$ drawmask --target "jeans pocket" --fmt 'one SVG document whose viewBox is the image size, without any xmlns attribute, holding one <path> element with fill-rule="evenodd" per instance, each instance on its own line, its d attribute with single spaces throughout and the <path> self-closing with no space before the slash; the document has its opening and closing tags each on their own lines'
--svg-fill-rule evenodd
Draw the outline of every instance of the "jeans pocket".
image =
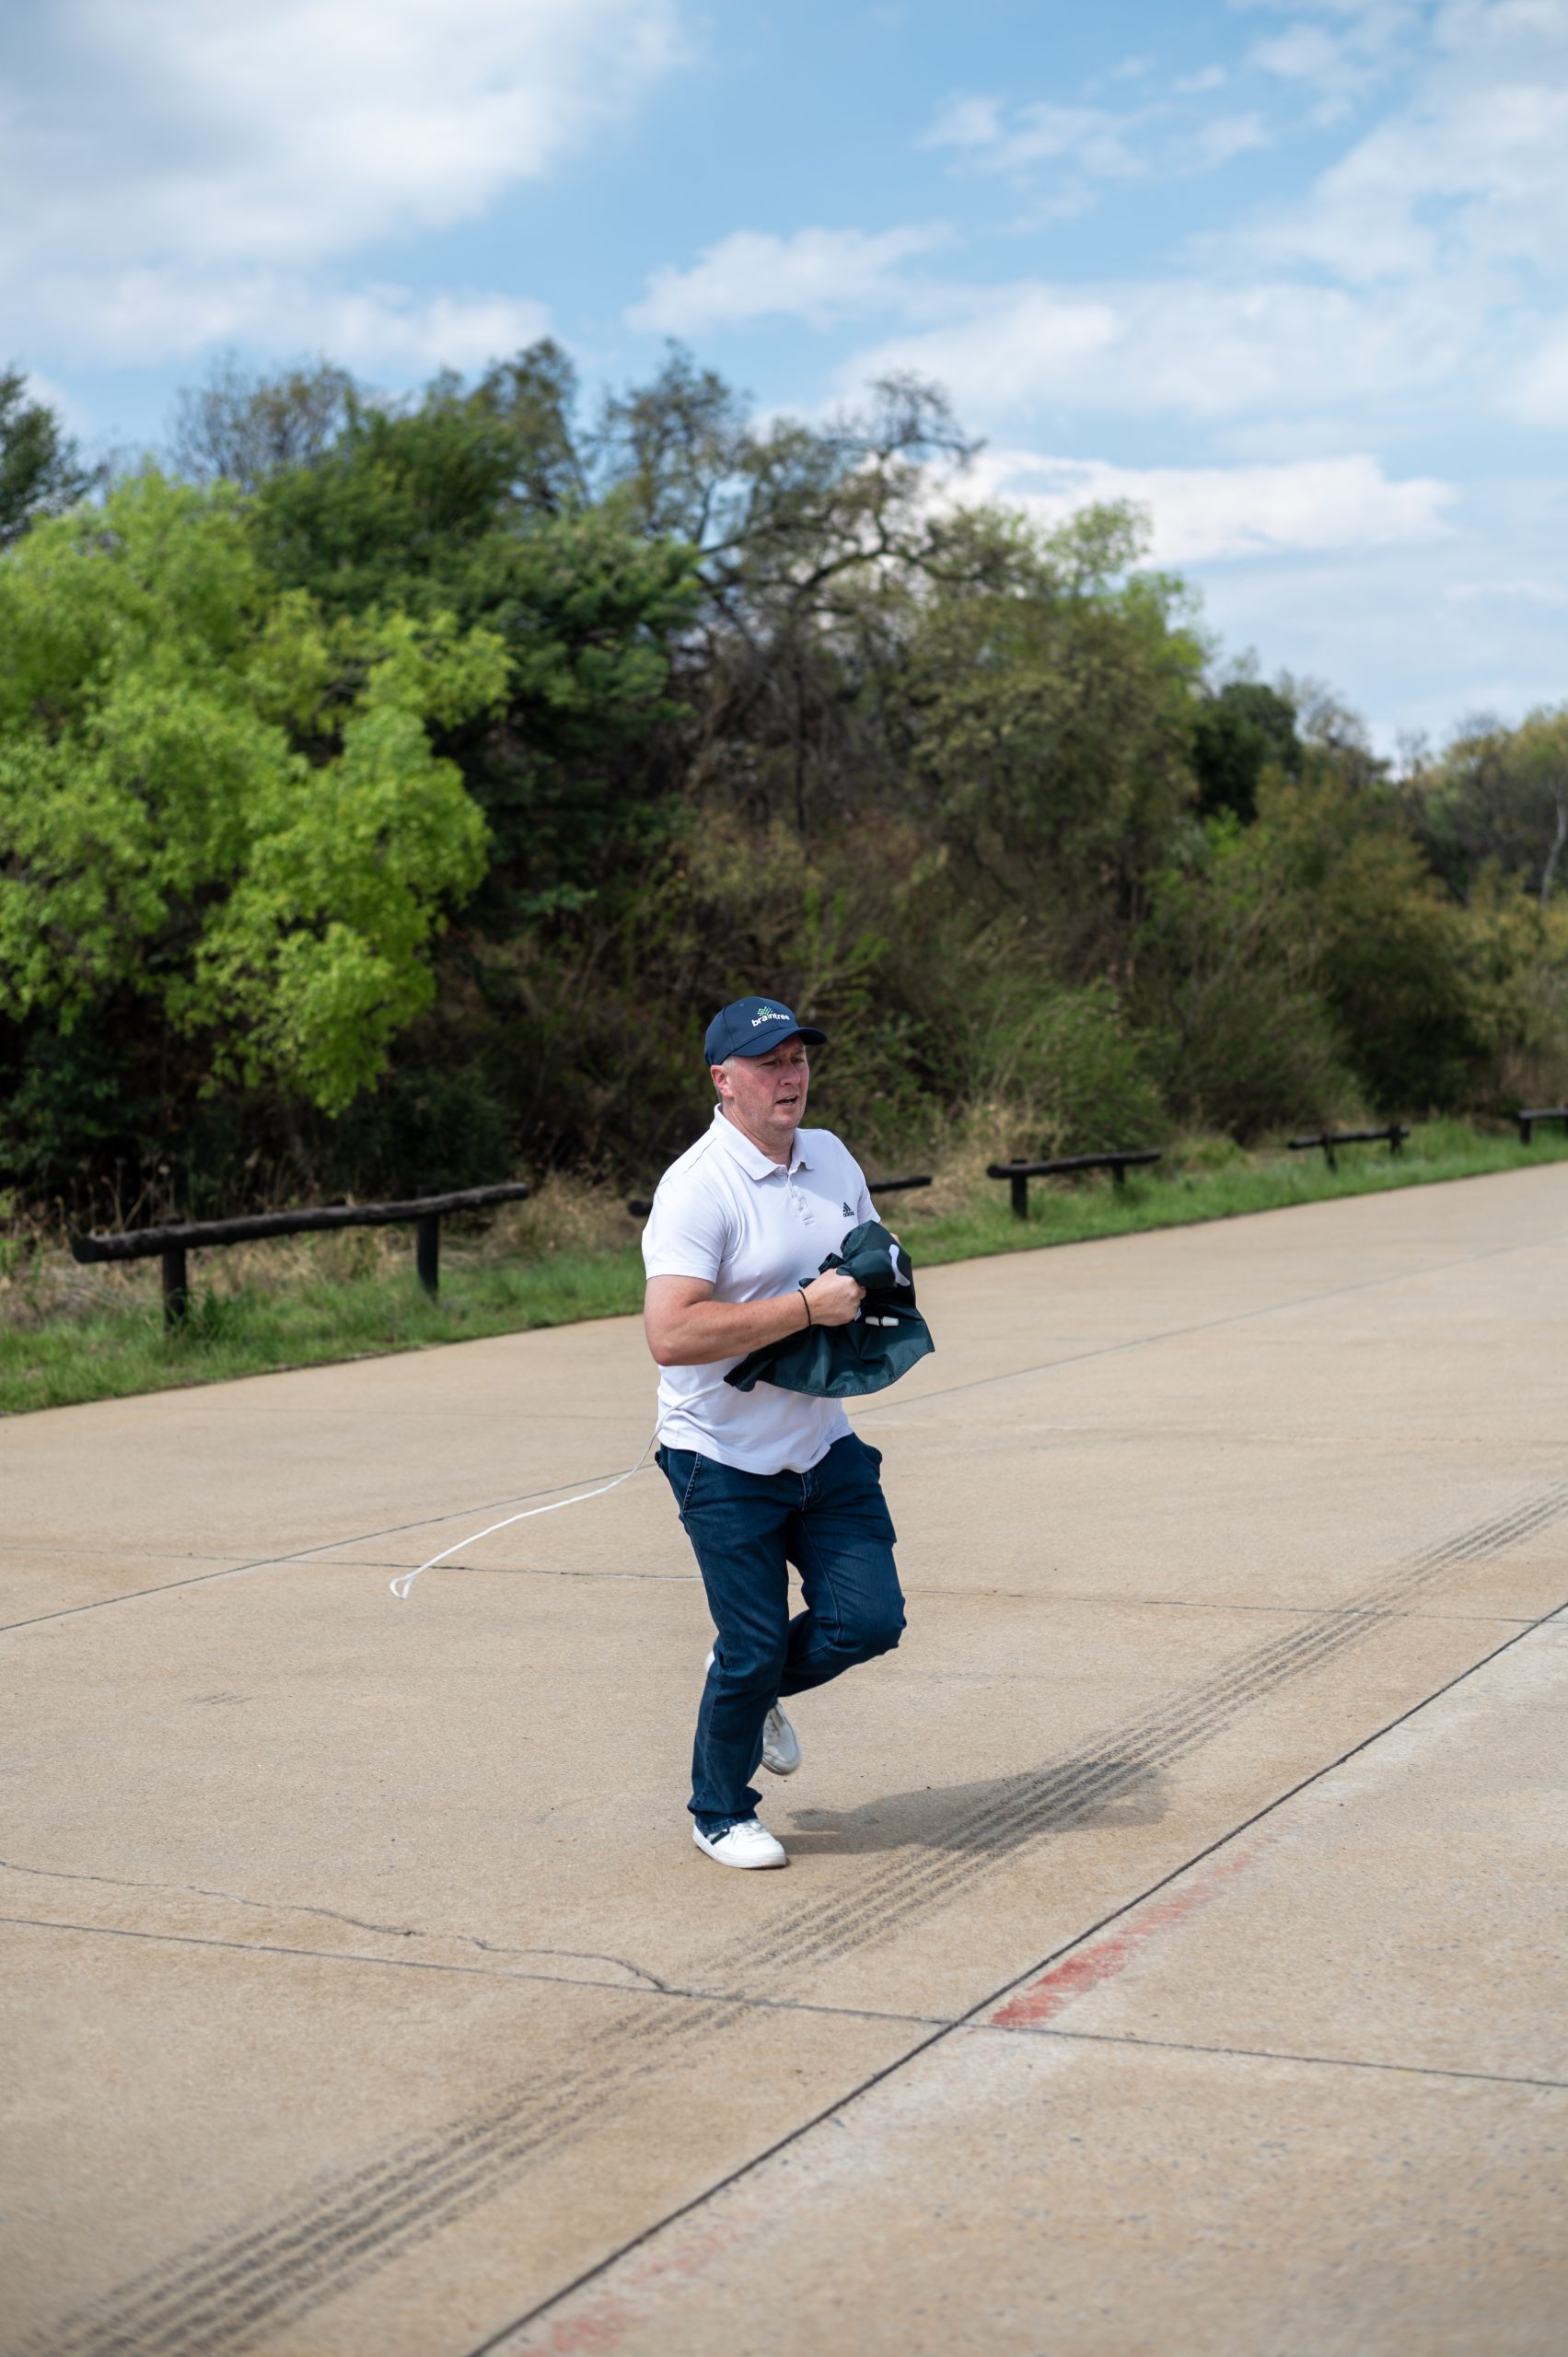
<svg viewBox="0 0 1568 2357">
<path fill-rule="evenodd" d="M 701 1453 L 693 1452 L 691 1457 L 691 1467 L 680 1496 L 679 1504 L 679 1513 L 683 1523 L 692 1501 L 705 1460 Z"/>
</svg>

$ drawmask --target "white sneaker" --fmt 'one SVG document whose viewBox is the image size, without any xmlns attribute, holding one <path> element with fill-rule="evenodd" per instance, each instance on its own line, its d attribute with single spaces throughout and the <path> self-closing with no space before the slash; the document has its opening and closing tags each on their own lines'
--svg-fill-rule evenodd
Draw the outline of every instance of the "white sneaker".
<svg viewBox="0 0 1568 2357">
<path fill-rule="evenodd" d="M 802 1755 L 797 1735 L 779 1704 L 775 1702 L 765 1716 L 761 1765 L 773 1774 L 783 1777 L 792 1775 L 801 1766 Z M 711 1649 L 704 1662 L 704 1670 L 711 1668 L 715 1655 Z"/>
<path fill-rule="evenodd" d="M 781 1777 L 793 1774 L 800 1767 L 802 1755 L 797 1735 L 779 1704 L 775 1703 L 765 1717 L 761 1764 L 771 1772 Z"/>
<path fill-rule="evenodd" d="M 743 1869 L 783 1867 L 788 1864 L 787 1852 L 756 1817 L 734 1824 L 719 1835 L 708 1837 L 695 1822 L 692 1829 L 693 1840 L 699 1848 L 722 1865 Z"/>
</svg>

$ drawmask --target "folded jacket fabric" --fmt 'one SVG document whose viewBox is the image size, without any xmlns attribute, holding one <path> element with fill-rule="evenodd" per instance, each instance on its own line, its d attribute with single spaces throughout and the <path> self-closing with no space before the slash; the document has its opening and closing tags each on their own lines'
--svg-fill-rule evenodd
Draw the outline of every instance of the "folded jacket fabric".
<svg viewBox="0 0 1568 2357">
<path fill-rule="evenodd" d="M 906 1251 L 879 1222 L 870 1220 L 850 1230 L 840 1250 L 822 1261 L 819 1274 L 841 1270 L 866 1290 L 858 1318 L 841 1327 L 809 1327 L 750 1353 L 727 1374 L 726 1383 L 747 1392 L 760 1380 L 800 1393 L 834 1398 L 863 1396 L 889 1387 L 935 1348 L 928 1328 L 916 1306 L 912 1266 Z"/>
</svg>

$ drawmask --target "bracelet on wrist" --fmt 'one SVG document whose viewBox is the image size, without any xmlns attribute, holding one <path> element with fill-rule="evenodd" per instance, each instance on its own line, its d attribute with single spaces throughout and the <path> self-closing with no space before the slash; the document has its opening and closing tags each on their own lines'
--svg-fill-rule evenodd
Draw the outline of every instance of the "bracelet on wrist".
<svg viewBox="0 0 1568 2357">
<path fill-rule="evenodd" d="M 807 1291 L 807 1281 L 798 1281 L 798 1286 L 806 1311 L 806 1325 L 807 1329 L 811 1328 L 814 1324 Z"/>
</svg>

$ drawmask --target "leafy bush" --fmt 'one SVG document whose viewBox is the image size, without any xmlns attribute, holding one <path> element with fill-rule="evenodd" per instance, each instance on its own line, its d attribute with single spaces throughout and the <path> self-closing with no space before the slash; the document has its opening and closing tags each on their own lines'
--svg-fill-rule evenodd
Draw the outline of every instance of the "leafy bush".
<svg viewBox="0 0 1568 2357">
<path fill-rule="evenodd" d="M 1249 848 L 1281 880 L 1285 926 L 1312 946 L 1312 976 L 1336 1028 L 1344 1058 L 1368 1101 L 1381 1112 L 1451 1110 L 1487 1100 L 1496 1086 L 1498 1053 L 1506 1021 L 1499 997 L 1509 987 L 1470 912 L 1438 883 L 1406 828 L 1394 796 L 1330 770 L 1295 786 L 1263 782 L 1260 822 Z"/>
<path fill-rule="evenodd" d="M 1064 986 L 1045 963 L 1005 937 L 990 934 L 972 946 L 965 970 L 954 974 L 949 1014 L 953 1079 L 971 1119 L 1002 1153 L 1043 1157 L 1150 1144 L 1166 1136 L 1170 1124 L 1137 1037 L 1112 986 L 1102 980 L 1079 987 Z"/>
<path fill-rule="evenodd" d="M 445 899 L 469 892 L 483 875 L 484 822 L 454 766 L 432 754 L 426 724 L 451 725 L 494 697 L 504 676 L 500 646 L 440 617 L 421 627 L 384 614 L 328 629 L 304 595 L 278 596 L 257 563 L 232 493 L 195 493 L 150 472 L 115 490 L 101 514 L 35 526 L 0 568 L 0 1012 L 17 1023 L 38 1016 L 67 1034 L 114 999 L 144 1003 L 175 1038 L 200 1040 L 220 1079 L 247 1084 L 266 1076 L 335 1111 L 384 1067 L 389 1042 L 434 996 L 427 951 Z"/>
<path fill-rule="evenodd" d="M 1295 706 L 1287 697 L 1256 679 L 1234 679 L 1201 702 L 1193 730 L 1192 764 L 1199 786 L 1198 807 L 1205 817 L 1226 812 L 1246 822 L 1255 816 L 1259 783 L 1266 767 L 1272 766 L 1293 777 L 1300 773 L 1304 750 L 1296 733 Z"/>
<path fill-rule="evenodd" d="M 1139 937 L 1137 1009 L 1150 1034 L 1150 1059 L 1166 1101 L 1179 1121 L 1220 1129 L 1243 1143 L 1286 1125 L 1320 1123 L 1352 1108 L 1356 1091 L 1342 1056 L 1332 1018 L 1317 984 L 1315 947 L 1278 874 L 1237 830 L 1222 826 L 1211 837 L 1211 857 L 1194 872 L 1167 874 L 1154 887 L 1152 914 Z"/>
<path fill-rule="evenodd" d="M 511 1175 L 512 1144 L 508 1113 L 470 1073 L 412 1068 L 399 1070 L 359 1097 L 328 1131 L 319 1156 L 322 1183 L 331 1192 L 352 1192 L 360 1198 L 405 1199 L 495 1183 Z"/>
<path fill-rule="evenodd" d="M 1474 939 L 1463 910 L 1444 896 L 1407 839 L 1388 834 L 1360 842 L 1338 865 L 1320 910 L 1322 936 L 1317 971 L 1349 1060 L 1368 1098 L 1379 1112 L 1454 1110 L 1485 1095 L 1495 1063 L 1495 1036 L 1477 970 Z"/>
</svg>

